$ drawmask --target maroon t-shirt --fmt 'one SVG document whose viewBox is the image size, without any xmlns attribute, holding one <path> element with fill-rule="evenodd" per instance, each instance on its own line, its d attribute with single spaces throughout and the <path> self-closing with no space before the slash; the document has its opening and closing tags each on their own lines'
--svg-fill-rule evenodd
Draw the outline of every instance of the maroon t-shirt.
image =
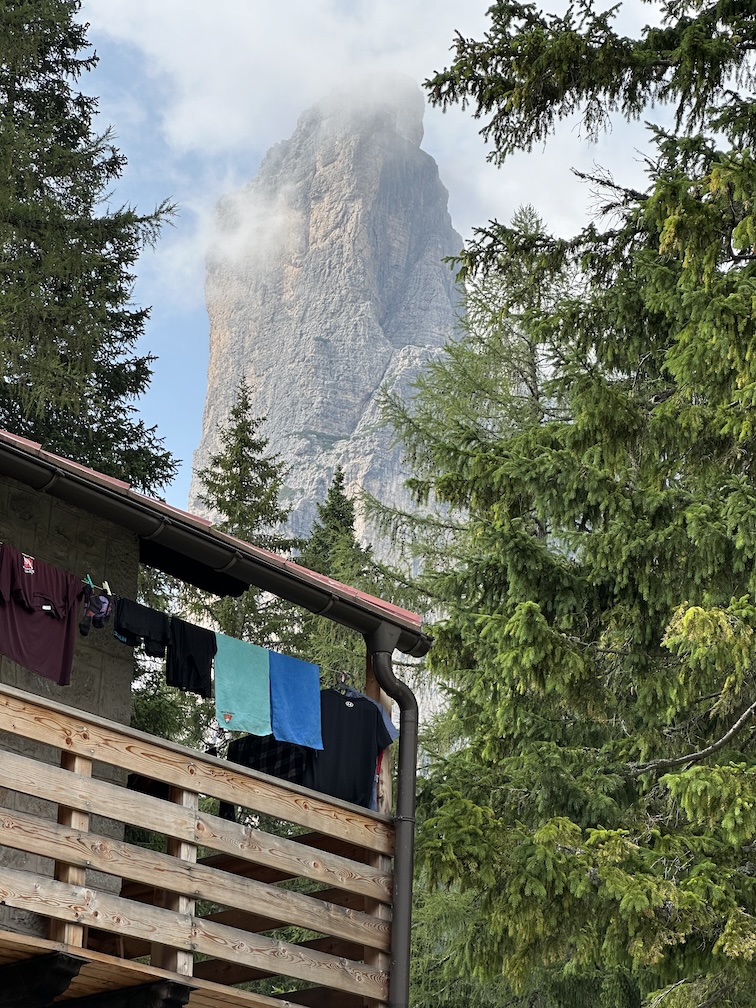
<svg viewBox="0 0 756 1008">
<path fill-rule="evenodd" d="M 70 681 L 77 630 L 78 604 L 84 594 L 81 578 L 59 568 L 24 554 L 5 543 L 0 548 L 0 652 L 19 664 L 61 685 L 67 685 Z"/>
</svg>

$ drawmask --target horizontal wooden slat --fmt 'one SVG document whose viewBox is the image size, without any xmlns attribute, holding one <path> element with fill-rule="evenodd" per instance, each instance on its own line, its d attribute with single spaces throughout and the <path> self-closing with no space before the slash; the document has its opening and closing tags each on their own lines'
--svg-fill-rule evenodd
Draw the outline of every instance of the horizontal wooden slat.
<svg viewBox="0 0 756 1008">
<path fill-rule="evenodd" d="M 85 833 L 22 813 L 0 810 L 0 844 L 144 883 L 150 883 L 160 889 L 199 899 L 205 899 L 243 910 L 265 914 L 277 920 L 383 949 L 390 947 L 390 929 L 387 922 L 297 893 L 282 890 L 249 880 L 242 884 L 233 876 L 201 864 L 179 861 L 171 856 L 89 833 Z M 133 906 L 147 909 L 148 904 L 140 903 Z"/>
<path fill-rule="evenodd" d="M 133 963 L 85 949 L 74 952 L 88 961 L 56 1005 L 64 1004 L 69 1000 L 143 985 L 161 979 L 170 979 L 189 984 L 193 988 L 189 1002 L 189 1008 L 298 1008 L 292 1002 L 223 986 L 201 979 L 181 977 L 142 963 Z M 0 930 L 0 963 L 14 962 L 20 959 L 40 956 L 52 951 L 72 951 L 59 943 L 32 936 L 26 936 Z"/>
<path fill-rule="evenodd" d="M 210 959 L 195 963 L 194 975 L 200 977 L 229 985 L 267 978 L 276 975 L 268 971 L 257 970 L 235 963 Z M 362 947 L 352 943 L 330 938 L 321 938 L 295 944 L 299 947 L 317 950 L 339 958 L 359 960 L 362 954 Z"/>
<path fill-rule="evenodd" d="M 365 1003 L 364 999 L 344 992 L 334 992 L 321 987 L 289 992 L 286 996 L 305 1008 L 364 1008 Z M 287 1003 L 282 996 L 281 1005 Z"/>
<path fill-rule="evenodd" d="M 0 689 L 0 729 L 161 781 L 277 817 L 326 834 L 333 834 L 362 847 L 388 854 L 393 854 L 393 826 L 385 818 L 342 802 L 333 801 L 296 785 L 285 785 L 276 779 L 168 742 L 157 743 L 144 733 L 123 729 L 92 715 L 35 698 L 7 686 Z"/>
<path fill-rule="evenodd" d="M 245 869 L 245 862 L 279 871 L 279 878 L 304 877 L 327 885 L 338 886 L 387 902 L 391 900 L 391 876 L 362 863 L 321 849 L 312 849 L 293 839 L 278 837 L 206 813 L 202 813 L 103 781 L 80 775 L 7 751 L 0 761 L 0 787 L 17 790 L 79 810 L 109 816 L 117 809 L 119 821 L 141 826 L 185 842 L 200 844 L 223 852 L 217 866 L 231 873 L 255 877 Z"/>
<path fill-rule="evenodd" d="M 243 876 L 248 869 L 244 861 L 281 871 L 288 877 L 301 877 L 356 892 L 384 902 L 390 902 L 392 898 L 392 877 L 390 873 L 326 850 L 312 848 L 297 840 L 279 837 L 257 830 L 230 823 L 217 816 L 199 813 L 197 828 L 197 842 L 230 856 L 221 869 Z"/>
<path fill-rule="evenodd" d="M 10 906 L 19 907 L 57 919 L 74 922 L 162 943 L 174 948 L 189 950 L 241 963 L 367 997 L 385 1000 L 387 992 L 387 979 L 385 974 L 360 964 L 264 937 L 194 918 L 182 918 L 174 912 L 132 903 L 121 898 L 0 866 L 0 900 Z"/>
</svg>

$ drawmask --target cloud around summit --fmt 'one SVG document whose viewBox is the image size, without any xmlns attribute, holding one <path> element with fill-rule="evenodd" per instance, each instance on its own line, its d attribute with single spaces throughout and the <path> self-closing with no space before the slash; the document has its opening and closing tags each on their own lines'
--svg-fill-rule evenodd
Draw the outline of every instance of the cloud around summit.
<svg viewBox="0 0 756 1008">
<path fill-rule="evenodd" d="M 283 0 L 273 4 L 234 0 L 83 0 L 80 18 L 90 23 L 89 38 L 101 60 L 82 86 L 100 98 L 101 129 L 112 124 L 116 142 L 130 162 L 111 199 L 147 211 L 167 197 L 179 205 L 173 226 L 165 229 L 154 251 L 147 251 L 139 262 L 136 302 L 153 306 L 144 348 L 157 356 L 152 390 L 139 404 L 147 422 L 156 424 L 168 448 L 187 461 L 198 443 L 207 357 L 207 318 L 204 307 L 204 264 L 212 212 L 219 198 L 241 188 L 254 177 L 267 150 L 292 135 L 299 115 L 334 89 L 369 74 L 398 71 L 420 84 L 450 63 L 455 32 L 480 39 L 487 25 L 488 0 L 460 4 L 453 0 Z M 576 123 L 565 123 L 552 142 L 530 154 L 517 155 L 500 169 L 488 162 L 486 147 L 470 111 L 453 108 L 445 113 L 425 105 L 423 148 L 435 159 L 448 194 L 453 226 L 465 237 L 492 218 L 508 221 L 518 206 L 529 202 L 557 234 L 572 234 L 588 220 L 591 196 L 570 171 L 571 166 L 590 172 L 597 163 L 615 172 L 618 181 L 638 185 L 643 128 L 620 123 L 596 145 L 587 145 Z M 621 30 L 635 33 L 654 11 L 637 0 L 624 0 Z M 189 463 L 185 460 L 172 500 L 185 506 Z M 171 386 L 181 388 L 181 412 L 170 406 Z"/>
</svg>

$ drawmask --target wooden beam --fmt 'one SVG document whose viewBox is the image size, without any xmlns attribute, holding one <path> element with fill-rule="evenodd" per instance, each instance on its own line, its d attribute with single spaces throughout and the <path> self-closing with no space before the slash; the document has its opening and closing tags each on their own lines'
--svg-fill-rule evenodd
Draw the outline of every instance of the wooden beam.
<svg viewBox="0 0 756 1008">
<path fill-rule="evenodd" d="M 165 979 L 177 980 L 164 972 L 144 963 L 135 963 L 87 949 L 75 953 L 86 961 L 65 993 L 67 998 L 80 998 L 107 990 L 119 990 Z M 191 1008 L 288 1008 L 291 1002 L 277 1000 L 262 994 L 216 985 L 194 977 L 190 982 L 193 989 L 189 1004 Z M 0 965 L 60 951 L 52 941 L 36 936 L 21 935 L 0 929 Z M 55 1008 L 63 1008 L 65 1001 L 55 1001 Z"/>
<path fill-rule="evenodd" d="M 66 991 L 72 980 L 79 972 L 86 960 L 66 953 L 56 952 L 48 955 L 38 956 L 7 964 L 0 965 L 0 1008 L 45 1008 L 50 1005 L 54 998 Z"/>
<path fill-rule="evenodd" d="M 297 979 L 385 1001 L 388 988 L 388 976 L 361 963 L 334 957 L 321 952 L 196 918 L 184 919 L 169 911 L 134 903 L 106 893 L 98 893 L 7 867 L 0 867 L 0 902 L 50 916 L 152 941 L 158 940 L 173 947 L 240 963 Z"/>
<path fill-rule="evenodd" d="M 256 970 L 234 963 L 210 959 L 195 964 L 195 976 L 218 983 L 229 985 L 255 980 L 263 979 L 278 975 L 269 971 Z M 297 944 L 301 947 L 321 951 L 338 957 L 357 960 L 361 954 L 361 947 L 356 944 L 328 938 L 319 938 Z"/>
<path fill-rule="evenodd" d="M 391 957 L 387 951 L 374 949 L 366 946 L 363 953 L 360 957 L 366 963 L 379 970 L 389 972 L 391 965 Z M 365 899 L 365 911 L 381 920 L 385 920 L 390 927 L 391 915 L 391 909 L 382 902 Z M 385 855 L 373 854 L 375 868 L 384 871 L 388 870 L 388 864 Z M 366 998 L 363 1002 L 363 1008 L 370 1008 L 373 1002 Z"/>
<path fill-rule="evenodd" d="M 84 945 L 84 928 L 80 925 L 66 922 L 50 920 L 48 930 L 48 937 L 67 945 L 80 947 Z M 58 823 L 85 832 L 89 831 L 90 817 L 89 812 L 59 804 L 58 811 Z M 61 769 L 88 779 L 92 773 L 92 760 L 86 757 L 63 751 L 60 760 Z M 86 883 L 86 867 L 59 861 L 55 861 L 54 877 L 58 880 L 81 886 Z"/>
<path fill-rule="evenodd" d="M 388 949 L 390 942 L 390 926 L 374 917 L 348 910 L 333 903 L 248 880 L 242 886 L 234 876 L 203 865 L 183 862 L 167 855 L 93 834 L 85 834 L 23 813 L 7 811 L 0 819 L 0 842 L 8 846 L 153 885 L 184 896 L 211 901 L 251 912 L 260 912 L 284 923 L 293 924 L 347 940 L 360 941 L 372 947 Z M 132 908 L 147 906 L 133 903 Z"/>
<path fill-rule="evenodd" d="M 151 964 L 182 975 L 191 976 L 193 971 L 193 952 L 174 949 L 157 943 L 152 946 L 151 955 Z M 158 889 L 155 900 L 156 904 L 166 909 L 174 911 L 183 917 L 191 917 L 195 911 L 195 900 L 189 896 Z M 167 855 L 186 863 L 195 863 L 197 859 L 197 847 L 195 843 L 190 843 L 170 837 L 167 846 Z M 198 805 L 198 794 L 175 788 L 170 788 L 169 795 L 171 802 L 182 808 L 189 809 L 196 817 Z"/>
<path fill-rule="evenodd" d="M 341 992 L 334 992 L 322 987 L 315 987 L 302 990 L 292 990 L 278 997 L 292 1001 L 297 1005 L 305 1006 L 305 1008 L 362 1008 L 363 1000 L 357 996 Z"/>
<path fill-rule="evenodd" d="M 366 848 L 389 854 L 393 853 L 393 826 L 389 818 L 249 769 L 166 741 L 158 742 L 149 735 L 111 723 L 92 715 L 3 687 L 0 691 L 0 729 L 151 778 L 280 818 L 319 832 L 335 835 Z"/>
<path fill-rule="evenodd" d="M 193 988 L 172 981 L 162 980 L 155 983 L 139 986 L 132 986 L 119 990 L 103 992 L 81 998 L 70 999 L 65 1002 L 66 1008 L 182 1008 L 189 1000 Z"/>
<path fill-rule="evenodd" d="M 233 873 L 266 881 L 278 881 L 285 878 L 304 877 L 328 886 L 339 886 L 388 903 L 391 898 L 391 872 L 377 871 L 368 863 L 370 852 L 334 838 L 311 834 L 295 839 L 276 836 L 197 811 L 194 803 L 176 804 L 122 788 L 106 781 L 94 780 L 84 772 L 91 761 L 66 754 L 70 764 L 82 766 L 82 773 L 70 772 L 9 752 L 0 765 L 0 785 L 64 805 L 82 816 L 92 813 L 114 818 L 114 809 L 118 810 L 118 819 L 168 836 L 182 843 L 203 845 L 221 852 L 201 861 Z M 197 794 L 191 790 L 177 793 Z"/>
</svg>

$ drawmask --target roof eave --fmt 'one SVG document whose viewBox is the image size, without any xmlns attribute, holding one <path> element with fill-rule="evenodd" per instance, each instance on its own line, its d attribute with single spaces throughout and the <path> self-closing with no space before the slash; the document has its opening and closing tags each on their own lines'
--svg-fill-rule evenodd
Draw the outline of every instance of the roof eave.
<svg viewBox="0 0 756 1008">
<path fill-rule="evenodd" d="M 202 519 L 137 493 L 124 483 L 44 451 L 39 445 L 12 436 L 0 436 L 0 471 L 35 490 L 49 494 L 134 532 L 139 537 L 142 561 L 220 595 L 236 595 L 252 584 L 368 637 L 385 623 L 398 628 L 397 650 L 417 658 L 428 652 L 432 640 L 422 630 L 419 616 L 310 571 L 287 560 L 221 533 Z"/>
</svg>

